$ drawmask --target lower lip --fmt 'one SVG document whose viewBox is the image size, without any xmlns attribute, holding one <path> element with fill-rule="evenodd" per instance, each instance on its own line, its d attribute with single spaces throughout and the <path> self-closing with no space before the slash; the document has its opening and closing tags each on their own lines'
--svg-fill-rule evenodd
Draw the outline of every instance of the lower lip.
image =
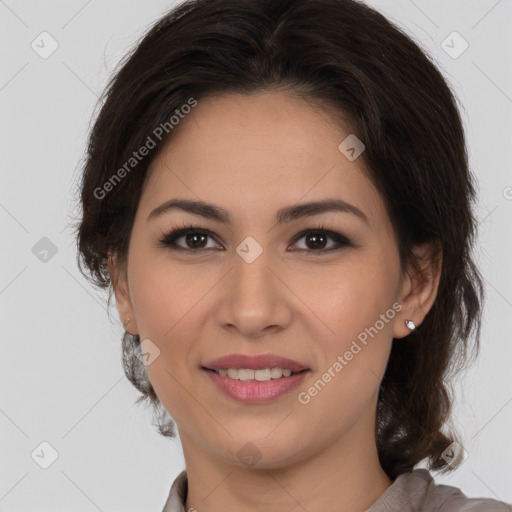
<svg viewBox="0 0 512 512">
<path fill-rule="evenodd" d="M 213 381 L 219 389 L 232 398 L 243 403 L 260 403 L 269 401 L 277 398 L 297 387 L 302 381 L 309 370 L 285 377 L 268 381 L 245 381 L 232 379 L 229 377 L 220 375 L 215 371 L 203 369 Z"/>
</svg>

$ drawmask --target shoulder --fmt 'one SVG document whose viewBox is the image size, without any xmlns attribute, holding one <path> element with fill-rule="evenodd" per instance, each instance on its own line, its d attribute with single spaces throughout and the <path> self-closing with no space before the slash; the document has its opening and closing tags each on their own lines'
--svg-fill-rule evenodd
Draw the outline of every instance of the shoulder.
<svg viewBox="0 0 512 512">
<path fill-rule="evenodd" d="M 461 489 L 450 485 L 437 484 L 428 470 L 421 468 L 399 475 L 393 483 L 367 512 L 386 512 L 399 509 L 404 512 L 512 512 L 512 505 L 507 503 L 489 498 L 469 497 L 463 493 Z"/>
<path fill-rule="evenodd" d="M 188 479 L 186 470 L 182 470 L 175 479 L 172 485 L 162 512 L 185 512 L 185 507 L 188 491 Z"/>
<path fill-rule="evenodd" d="M 442 485 L 435 485 L 435 489 L 439 496 L 438 499 L 440 508 L 442 505 L 442 510 L 467 512 L 512 512 L 512 505 L 499 501 L 490 498 L 476 497 L 471 498 L 467 496 L 458 488 L 452 486 Z"/>
<path fill-rule="evenodd" d="M 425 512 L 436 512 L 438 511 L 449 512 L 512 512 L 512 505 L 489 498 L 477 497 L 468 497 L 460 488 L 443 484 L 437 484 L 428 470 L 424 469 L 417 469 L 409 474 L 412 477 L 418 478 L 425 483 L 423 485 L 425 490 L 423 498 L 423 507 L 419 510 L 425 510 Z"/>
</svg>

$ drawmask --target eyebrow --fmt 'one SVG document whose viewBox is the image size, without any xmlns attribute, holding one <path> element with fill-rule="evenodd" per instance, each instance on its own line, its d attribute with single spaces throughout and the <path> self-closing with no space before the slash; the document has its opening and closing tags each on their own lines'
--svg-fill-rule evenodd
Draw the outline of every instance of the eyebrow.
<svg viewBox="0 0 512 512">
<path fill-rule="evenodd" d="M 303 217 L 321 214 L 327 212 L 336 212 L 349 213 L 358 217 L 369 225 L 368 217 L 359 209 L 355 206 L 340 199 L 328 199 L 306 203 L 300 203 L 279 209 L 276 215 L 276 220 L 277 224 L 284 224 Z M 205 218 L 227 224 L 232 223 L 232 218 L 229 212 L 223 208 L 213 204 L 195 200 L 179 199 L 172 199 L 167 201 L 150 212 L 147 219 L 148 221 L 156 218 L 174 209 L 179 209 L 189 213 L 201 216 Z"/>
</svg>

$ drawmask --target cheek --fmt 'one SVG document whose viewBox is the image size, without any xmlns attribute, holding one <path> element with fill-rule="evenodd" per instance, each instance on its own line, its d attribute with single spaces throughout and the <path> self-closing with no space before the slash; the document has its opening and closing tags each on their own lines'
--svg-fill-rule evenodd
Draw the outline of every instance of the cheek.
<svg viewBox="0 0 512 512">
<path fill-rule="evenodd" d="M 192 265 L 174 264 L 162 254 L 152 258 L 142 253 L 134 253 L 130 263 L 132 275 L 131 280 L 132 301 L 141 335 L 147 338 L 160 340 L 170 343 L 176 333 L 183 329 L 193 311 L 195 306 L 207 292 L 211 285 L 208 278 Z"/>
<path fill-rule="evenodd" d="M 349 428 L 351 423 L 371 407 L 376 397 L 388 360 L 392 341 L 392 326 L 396 311 L 393 307 L 393 288 L 385 274 L 362 271 L 355 265 L 351 272 L 330 273 L 327 288 L 316 286 L 309 289 L 308 303 L 313 304 L 323 323 L 329 327 L 325 335 L 316 339 L 317 359 L 321 362 L 313 378 L 301 389 L 300 406 L 311 421 L 315 423 L 318 429 L 325 429 L 326 424 L 333 425 L 332 430 L 343 431 Z"/>
<path fill-rule="evenodd" d="M 321 321 L 329 329 L 322 329 L 326 334 L 316 339 L 317 358 L 320 362 L 315 388 L 305 397 L 305 401 L 314 396 L 312 409 L 340 419 L 356 415 L 359 410 L 373 400 L 386 367 L 391 347 L 393 322 L 396 315 L 395 292 L 398 268 L 379 256 L 366 255 L 353 258 L 342 268 L 309 272 L 308 279 L 310 285 L 306 292 L 305 281 L 301 292 L 312 306 Z M 333 403 L 342 405 L 344 413 L 331 407 Z"/>
<path fill-rule="evenodd" d="M 395 299 L 397 272 L 395 268 L 369 254 L 352 258 L 341 265 L 311 268 L 301 274 L 308 276 L 296 281 L 297 286 L 294 290 L 304 303 L 312 309 L 319 322 L 326 327 L 325 331 L 331 340 L 335 340 L 342 345 L 372 326 L 388 311 L 387 321 L 394 317 L 393 303 Z M 385 322 L 384 327 L 379 321 L 378 328 L 388 335 L 392 329 L 392 322 Z"/>
<path fill-rule="evenodd" d="M 177 420 L 187 411 L 194 408 L 186 391 L 190 387 L 190 372 L 196 370 L 191 367 L 194 351 L 193 340 L 197 338 L 205 317 L 205 309 L 208 305 L 208 292 L 214 285 L 216 281 L 212 273 L 200 272 L 196 265 L 180 265 L 172 264 L 169 259 L 161 256 L 151 259 L 147 253 L 134 251 L 130 256 L 130 285 L 133 307 L 136 317 L 141 341 L 149 338 L 159 350 L 158 355 L 147 367 L 149 378 L 158 396 L 166 409 L 171 411 Z"/>
</svg>

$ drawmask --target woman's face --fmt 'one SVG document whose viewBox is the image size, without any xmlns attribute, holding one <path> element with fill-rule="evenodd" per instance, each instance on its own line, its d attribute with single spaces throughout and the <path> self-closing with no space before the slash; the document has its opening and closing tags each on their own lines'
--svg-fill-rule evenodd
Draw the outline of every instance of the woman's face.
<svg viewBox="0 0 512 512">
<path fill-rule="evenodd" d="M 116 296 L 123 320 L 130 316 L 129 332 L 138 333 L 149 356 L 147 370 L 156 394 L 177 424 L 185 452 L 193 446 L 210 455 L 238 465 L 247 463 L 246 455 L 259 460 L 260 467 L 276 467 L 309 457 L 333 445 L 373 436 L 377 394 L 394 338 L 407 335 L 401 301 L 408 292 L 408 279 L 401 276 L 398 249 L 383 201 L 363 170 L 361 157 L 338 148 L 351 132 L 342 130 L 327 113 L 290 94 L 269 93 L 250 96 L 232 94 L 203 100 L 181 121 L 170 141 L 152 163 L 133 226 L 127 270 L 129 298 L 125 300 L 117 289 Z M 249 382 L 219 376 L 236 396 L 222 392 L 205 366 L 215 359 L 233 354 L 255 355 L 272 354 L 296 361 L 309 370 L 294 378 L 299 384 L 280 395 L 272 395 L 277 380 Z M 222 210 L 230 221 L 205 216 L 175 207 L 151 214 L 164 203 L 176 199 L 208 203 Z M 326 200 L 344 201 L 350 207 L 328 211 L 310 209 L 303 215 L 276 215 L 283 209 Z M 198 232 L 177 237 L 168 247 L 161 242 L 171 231 L 191 226 Z M 292 377 L 282 377 L 278 385 L 286 386 Z M 258 400 L 259 393 L 270 393 L 266 400 Z M 318 233 L 321 227 L 331 233 Z"/>
</svg>

